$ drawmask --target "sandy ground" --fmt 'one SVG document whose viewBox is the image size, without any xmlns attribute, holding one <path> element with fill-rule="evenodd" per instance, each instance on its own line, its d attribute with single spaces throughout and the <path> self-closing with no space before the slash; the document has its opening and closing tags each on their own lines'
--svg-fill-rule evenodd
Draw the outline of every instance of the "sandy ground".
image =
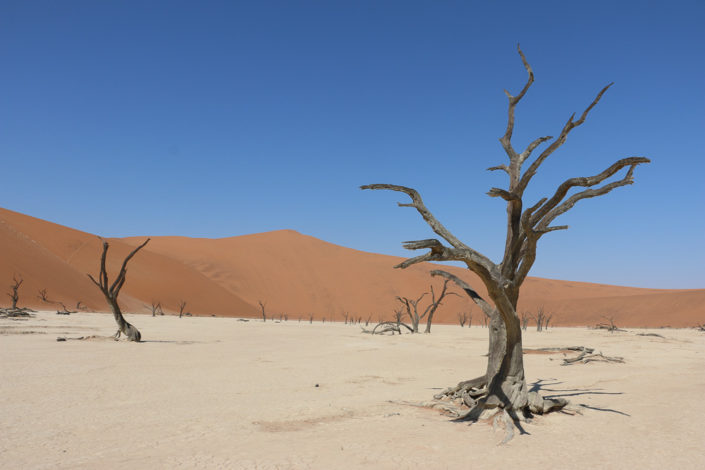
<svg viewBox="0 0 705 470">
<path fill-rule="evenodd" d="M 358 326 L 325 323 L 240 321 L 230 318 L 129 317 L 147 340 L 139 344 L 102 339 L 56 342 L 56 336 L 111 335 L 116 328 L 109 315 L 82 313 L 65 317 L 46 312 L 26 321 L 0 319 L 0 468 L 170 468 L 309 469 L 360 468 L 395 469 L 536 468 L 705 468 L 704 442 L 705 334 L 689 330 L 654 330 L 666 338 L 636 336 L 637 330 L 615 334 L 581 328 L 561 328 L 525 334 L 525 348 L 582 345 L 625 358 L 627 363 L 561 366 L 561 355 L 526 354 L 527 380 L 548 396 L 563 396 L 586 406 L 582 415 L 551 414 L 524 426 L 528 435 L 518 435 L 507 445 L 497 446 L 504 434 L 485 423 L 459 424 L 433 410 L 403 404 L 428 400 L 443 387 L 477 375 L 484 370 L 488 331 L 480 327 L 434 326 L 432 334 L 383 337 L 360 334 Z"/>
</svg>

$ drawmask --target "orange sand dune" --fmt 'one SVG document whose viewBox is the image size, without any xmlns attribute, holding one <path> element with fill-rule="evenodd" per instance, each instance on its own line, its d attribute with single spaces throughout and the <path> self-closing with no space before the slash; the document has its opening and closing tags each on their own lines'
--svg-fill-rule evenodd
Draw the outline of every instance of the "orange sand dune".
<svg viewBox="0 0 705 470">
<path fill-rule="evenodd" d="M 11 283 L 13 274 L 18 273 L 25 281 L 20 288 L 20 306 L 28 306 L 46 309 L 52 308 L 38 298 L 39 289 L 47 288 L 49 300 L 63 303 L 72 308 L 79 300 L 90 309 L 105 311 L 107 306 L 101 293 L 87 277 L 86 272 L 97 278 L 101 249 L 100 242 L 96 236 L 0 208 L 0 278 L 5 286 Z M 131 312 L 147 312 L 145 305 L 155 301 L 161 302 L 165 310 L 175 311 L 181 298 L 187 301 L 186 310 L 196 314 L 251 315 L 255 313 L 255 308 L 185 264 L 154 252 L 143 250 L 129 263 L 127 279 L 120 296 L 120 303 L 124 310 Z M 111 239 L 107 265 L 110 278 L 117 273 L 124 258 L 133 247 L 119 240 Z"/>
<path fill-rule="evenodd" d="M 418 297 L 433 284 L 437 293 L 443 281 L 429 277 L 428 271 L 439 267 L 431 264 L 417 265 L 405 270 L 392 269 L 402 258 L 363 252 L 335 245 L 289 230 L 219 239 L 199 239 L 180 237 L 155 237 L 130 263 L 128 276 L 120 300 L 126 311 L 147 313 L 146 304 L 159 300 L 167 310 L 174 311 L 179 300 L 187 301 L 187 310 L 195 315 L 258 316 L 258 301 L 264 301 L 270 317 L 287 314 L 290 320 L 313 318 L 342 321 L 346 312 L 371 322 L 392 318 L 394 309 L 399 306 L 395 296 Z M 37 298 L 38 289 L 47 288 L 50 299 L 74 306 L 80 300 L 91 309 L 103 311 L 107 308 L 102 296 L 85 274 L 98 272 L 100 244 L 96 236 L 0 208 L 0 281 L 9 286 L 14 272 L 26 279 L 21 288 L 20 305 L 49 308 Z M 554 316 L 554 324 L 566 326 L 589 325 L 599 322 L 604 315 L 613 317 L 619 326 L 686 327 L 705 321 L 705 290 L 671 290 L 645 289 L 534 278 L 528 278 L 523 288 L 518 310 L 533 312 L 541 305 Z M 459 311 L 472 311 L 474 325 L 481 321 L 482 313 L 462 294 L 447 298 L 436 314 L 436 323 L 455 323 Z M 115 273 L 125 255 L 145 238 L 110 239 L 109 272 Z M 482 296 L 486 292 L 476 276 L 460 267 L 445 267 L 473 285 Z M 425 307 L 428 296 L 420 303 Z"/>
<path fill-rule="evenodd" d="M 432 283 L 438 293 L 442 280 L 430 278 L 428 272 L 439 267 L 432 264 L 415 265 L 405 270 L 392 269 L 402 258 L 362 252 L 338 246 L 289 230 L 220 239 L 193 239 L 181 237 L 157 237 L 150 246 L 151 250 L 182 261 L 255 306 L 258 300 L 266 301 L 267 309 L 276 315 L 284 312 L 295 318 L 313 313 L 315 318 L 343 320 L 343 312 L 374 321 L 381 318 L 390 319 L 394 308 L 399 306 L 395 296 L 419 297 Z M 555 324 L 566 326 L 591 325 L 601 321 L 603 315 L 612 316 L 619 326 L 691 326 L 705 319 L 705 290 L 669 290 L 645 289 L 534 278 L 529 278 L 524 284 L 519 310 L 534 312 L 540 305 L 554 315 Z M 471 311 L 476 325 L 481 319 L 481 313 L 464 295 L 450 297 L 437 312 L 435 321 L 439 323 L 455 323 L 459 311 Z M 467 270 L 457 267 L 443 267 L 469 282 L 482 295 L 486 292 L 478 278 Z M 125 241 L 135 244 L 141 239 L 133 238 Z"/>
</svg>

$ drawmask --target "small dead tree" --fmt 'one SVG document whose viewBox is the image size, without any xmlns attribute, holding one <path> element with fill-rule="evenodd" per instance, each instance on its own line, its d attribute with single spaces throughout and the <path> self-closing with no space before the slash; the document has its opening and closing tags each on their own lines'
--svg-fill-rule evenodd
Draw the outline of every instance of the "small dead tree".
<svg viewBox="0 0 705 470">
<path fill-rule="evenodd" d="M 365 321 L 365 326 L 368 326 L 370 321 L 371 321 L 371 319 L 372 315 L 369 315 Z"/>
<path fill-rule="evenodd" d="M 605 329 L 612 333 L 616 331 L 622 332 L 627 331 L 622 329 L 618 328 L 614 322 L 614 318 L 613 316 L 609 316 L 603 315 L 602 318 L 604 318 L 609 322 L 607 323 L 600 323 L 596 325 L 596 329 Z"/>
<path fill-rule="evenodd" d="M 554 315 L 552 314 L 548 315 L 547 315 L 544 321 L 544 329 L 548 330 L 549 323 L 552 321 Z"/>
<path fill-rule="evenodd" d="M 152 314 L 152 317 L 155 317 L 158 313 L 163 316 L 163 311 L 160 302 L 152 301 L 150 306 L 146 306 L 145 304 L 145 307 L 150 309 Z"/>
<path fill-rule="evenodd" d="M 344 322 L 344 324 L 347 324 L 348 322 L 348 318 L 349 314 L 347 312 L 343 312 Z"/>
<path fill-rule="evenodd" d="M 10 285 L 11 292 L 6 294 L 10 297 L 12 303 L 11 307 L 12 311 L 17 309 L 17 303 L 19 299 L 19 295 L 18 292 L 19 288 L 24 281 L 22 277 L 15 274 L 13 277 L 13 284 Z"/>
<path fill-rule="evenodd" d="M 51 302 L 48 298 L 48 292 L 46 288 L 45 288 L 38 290 L 38 295 L 37 297 L 43 302 L 47 303 L 51 303 Z"/>
<path fill-rule="evenodd" d="M 405 242 L 403 246 L 413 250 L 428 249 L 428 253 L 405 260 L 395 267 L 405 268 L 421 262 L 460 261 L 477 275 L 486 288 L 489 297 L 504 325 L 505 349 L 501 351 L 502 363 L 496 374 L 488 379 L 488 394 L 464 417 L 474 421 L 484 414 L 502 412 L 506 423 L 518 420 L 518 415 L 554 409 L 557 405 L 528 390 L 524 371 L 521 324 L 516 311 L 520 289 L 535 261 L 538 240 L 546 234 L 567 229 L 567 225 L 552 225 L 555 219 L 574 207 L 579 201 L 607 194 L 616 188 L 632 184 L 635 167 L 651 161 L 643 157 L 622 158 L 595 176 L 571 178 L 559 185 L 553 194 L 532 204 L 525 204 L 524 193 L 543 162 L 566 142 L 569 133 L 584 123 L 588 115 L 611 85 L 604 87 L 576 121 L 573 114 L 563 126 L 558 136 L 535 159 L 531 158 L 533 152 L 543 144 L 552 140 L 552 136 L 539 137 L 528 144 L 524 150 L 516 150 L 512 141 L 515 117 L 515 109 L 534 81 L 534 73 L 522 51 L 517 48 L 529 79 L 517 96 L 504 91 L 508 98 L 508 115 L 506 131 L 499 140 L 508 158 L 508 163 L 494 166 L 488 170 L 504 172 L 508 177 L 508 187 L 504 189 L 492 187 L 487 195 L 503 199 L 506 204 L 507 219 L 505 248 L 501 262 L 494 262 L 488 257 L 462 242 L 441 223 L 425 205 L 418 191 L 412 188 L 389 184 L 362 185 L 361 189 L 398 191 L 405 194 L 411 199 L 411 203 L 400 203 L 399 206 L 414 208 L 435 233 L 447 243 L 434 239 Z M 627 173 L 620 179 L 604 183 L 624 169 Z M 574 188 L 579 190 L 569 194 Z"/>
<path fill-rule="evenodd" d="M 539 307 L 536 315 L 531 317 L 532 318 L 536 321 L 537 328 L 537 332 L 541 332 L 543 328 L 543 323 L 545 320 L 546 316 L 543 307 Z"/>
<path fill-rule="evenodd" d="M 183 318 L 182 317 L 184 313 L 185 305 L 186 307 L 187 303 L 185 300 L 180 300 L 178 304 L 179 314 L 179 318 Z"/>
<path fill-rule="evenodd" d="M 261 310 L 261 314 L 263 319 L 263 322 L 266 322 L 267 317 L 266 316 L 265 305 L 266 307 L 266 302 L 267 301 L 263 302 L 260 300 L 258 300 L 258 304 L 259 304 Z"/>
<path fill-rule="evenodd" d="M 76 309 L 79 310 L 86 310 L 87 308 L 80 299 L 76 304 Z"/>
<path fill-rule="evenodd" d="M 420 297 L 414 300 L 406 297 L 397 297 L 397 300 L 403 305 L 410 320 L 413 333 L 419 333 L 419 324 L 421 320 L 426 319 L 426 327 L 424 333 L 430 333 L 433 317 L 437 309 L 442 303 L 442 301 L 446 295 L 457 295 L 452 292 L 448 292 L 447 286 L 449 281 L 445 280 L 441 291 L 437 298 L 433 286 L 431 286 L 431 301 L 425 309 L 423 313 L 419 314 L 418 307 L 419 303 L 427 293 L 423 293 Z"/>
<path fill-rule="evenodd" d="M 522 330 L 525 331 L 527 330 L 528 325 L 530 317 L 530 316 L 527 312 L 523 312 L 521 315 L 521 318 Z"/>
<path fill-rule="evenodd" d="M 458 320 L 461 327 L 461 328 L 464 327 L 464 326 L 468 319 L 468 314 L 465 312 L 459 312 L 457 315 Z"/>
<path fill-rule="evenodd" d="M 99 281 L 96 281 L 91 274 L 87 274 L 90 279 L 102 292 L 113 313 L 115 320 L 118 325 L 118 330 L 115 335 L 115 339 L 119 339 L 121 333 L 125 335 L 129 340 L 138 342 L 142 339 L 139 330 L 125 320 L 118 304 L 118 295 L 125 282 L 126 278 L 127 265 L 131 258 L 150 241 L 149 237 L 146 241 L 130 252 L 123 262 L 119 273 L 111 285 L 109 282 L 106 266 L 106 261 L 109 245 L 107 241 L 101 239 L 103 246 L 100 265 Z"/>
</svg>

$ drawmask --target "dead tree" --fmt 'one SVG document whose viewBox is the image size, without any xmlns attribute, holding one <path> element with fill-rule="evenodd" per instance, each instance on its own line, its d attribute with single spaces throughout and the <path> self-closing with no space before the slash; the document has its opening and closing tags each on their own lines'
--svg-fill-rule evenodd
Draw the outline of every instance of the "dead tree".
<svg viewBox="0 0 705 470">
<path fill-rule="evenodd" d="M 517 151 L 512 142 L 516 107 L 534 81 L 534 74 L 522 51 L 517 48 L 529 79 L 517 96 L 505 91 L 508 98 L 508 117 L 506 130 L 500 140 L 509 162 L 491 167 L 490 171 L 503 171 L 509 178 L 507 189 L 491 188 L 487 194 L 491 197 L 499 197 L 505 201 L 507 214 L 506 237 L 503 259 L 497 264 L 483 254 L 467 245 L 454 235 L 431 213 L 416 190 L 408 187 L 388 184 L 364 185 L 361 189 L 398 191 L 407 195 L 412 202 L 398 205 L 416 209 L 428 225 L 446 244 L 436 239 L 405 242 L 403 246 L 411 250 L 428 249 L 428 253 L 405 260 L 395 267 L 405 268 L 421 262 L 457 261 L 462 262 L 481 279 L 505 327 L 506 348 L 502 352 L 501 368 L 489 379 L 488 393 L 467 415 L 467 419 L 476 420 L 485 409 L 493 412 L 502 409 L 516 420 L 519 412 L 542 412 L 555 407 L 535 394 L 530 396 L 526 383 L 523 360 L 521 325 L 516 309 L 521 287 L 535 261 L 538 241 L 545 234 L 569 228 L 565 225 L 551 225 L 555 219 L 572 208 L 581 200 L 604 195 L 619 187 L 632 184 L 636 166 L 650 162 L 646 157 L 632 157 L 621 159 L 594 176 L 571 178 L 559 185 L 553 194 L 530 205 L 524 205 L 524 192 L 542 163 L 564 144 L 570 132 L 584 123 L 588 115 L 611 85 L 604 87 L 576 121 L 573 114 L 563 126 L 557 138 L 548 144 L 537 157 L 532 159 L 532 153 L 542 145 L 552 140 L 551 135 L 534 139 L 524 150 Z M 626 168 L 625 176 L 610 182 L 604 182 Z M 569 195 L 574 188 L 579 189 Z"/>
<path fill-rule="evenodd" d="M 430 333 L 433 317 L 437 309 L 442 303 L 442 301 L 446 295 L 455 295 L 447 290 L 448 280 L 445 280 L 441 291 L 437 298 L 433 286 L 431 286 L 431 301 L 425 309 L 423 313 L 419 314 L 418 308 L 418 304 L 427 293 L 423 293 L 418 299 L 412 299 L 405 297 L 397 297 L 397 300 L 404 306 L 410 321 L 413 333 L 419 333 L 419 324 L 421 320 L 426 319 L 426 328 L 424 333 Z"/>
<path fill-rule="evenodd" d="M 51 303 L 51 302 L 48 298 L 48 292 L 46 288 L 45 288 L 38 290 L 38 292 L 39 295 L 37 297 L 43 302 L 47 303 Z"/>
<path fill-rule="evenodd" d="M 527 312 L 523 312 L 521 315 L 521 318 L 522 330 L 525 331 L 527 330 L 528 324 L 530 317 L 528 313 Z"/>
<path fill-rule="evenodd" d="M 600 323 L 596 325 L 596 329 L 605 329 L 612 333 L 613 332 L 617 331 L 622 332 L 627 331 L 622 329 L 618 328 L 614 322 L 614 318 L 613 316 L 609 316 L 603 315 L 602 318 L 604 318 L 610 323 Z"/>
<path fill-rule="evenodd" d="M 546 316 L 543 307 L 539 307 L 535 316 L 531 316 L 536 322 L 537 328 L 537 332 L 541 332 L 543 328 L 543 324 L 545 320 Z"/>
<path fill-rule="evenodd" d="M 183 318 L 182 317 L 184 313 L 185 306 L 187 305 L 187 302 L 183 300 L 180 300 L 178 304 L 179 314 L 179 318 Z"/>
<path fill-rule="evenodd" d="M 261 314 L 263 319 L 263 322 L 266 322 L 266 312 L 265 310 L 266 302 L 267 301 L 263 302 L 260 300 L 258 300 L 258 304 L 259 304 L 261 310 Z"/>
<path fill-rule="evenodd" d="M 142 248 L 150 241 L 149 237 L 146 241 L 130 252 L 123 262 L 119 273 L 111 285 L 109 282 L 106 267 L 106 259 L 109 246 L 108 241 L 102 240 L 103 248 L 101 257 L 100 266 L 99 281 L 96 281 L 91 274 L 87 274 L 93 283 L 100 289 L 111 309 L 118 326 L 118 330 L 115 335 L 115 339 L 119 339 L 122 332 L 130 341 L 141 341 L 141 335 L 139 330 L 125 320 L 118 304 L 118 295 L 125 282 L 126 278 L 127 265 L 130 259 Z"/>
<path fill-rule="evenodd" d="M 461 327 L 461 328 L 464 327 L 464 326 L 468 319 L 468 314 L 465 312 L 459 312 L 457 315 L 458 320 Z"/>
<path fill-rule="evenodd" d="M 6 294 L 10 297 L 12 303 L 11 306 L 11 310 L 17 310 L 17 303 L 19 299 L 18 290 L 21 285 L 24 281 L 22 277 L 15 274 L 13 277 L 13 284 L 10 285 L 11 292 Z"/>
<path fill-rule="evenodd" d="M 551 315 L 547 315 L 544 321 L 544 329 L 548 330 L 549 323 L 552 321 L 553 315 L 554 314 L 549 314 Z"/>
<path fill-rule="evenodd" d="M 152 301 L 151 306 L 144 306 L 150 309 L 152 314 L 152 317 L 155 317 L 158 313 L 163 316 L 163 311 L 161 305 L 161 303 L 159 302 Z"/>
</svg>

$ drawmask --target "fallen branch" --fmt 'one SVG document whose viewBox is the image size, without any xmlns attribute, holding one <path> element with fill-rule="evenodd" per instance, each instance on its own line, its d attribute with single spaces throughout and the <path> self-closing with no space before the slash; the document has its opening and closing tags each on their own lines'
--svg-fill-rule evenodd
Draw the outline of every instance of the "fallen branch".
<svg viewBox="0 0 705 470">
<path fill-rule="evenodd" d="M 659 334 L 653 333 L 638 333 L 635 335 L 640 336 L 649 336 L 656 337 L 665 338 L 665 337 Z"/>
<path fill-rule="evenodd" d="M 570 365 L 578 363 L 582 363 L 585 364 L 591 362 L 605 362 L 624 363 L 624 358 L 615 356 L 613 357 L 609 356 L 605 356 L 601 353 L 594 354 L 590 352 L 585 351 L 575 357 L 571 358 L 565 358 L 562 365 Z"/>
</svg>

